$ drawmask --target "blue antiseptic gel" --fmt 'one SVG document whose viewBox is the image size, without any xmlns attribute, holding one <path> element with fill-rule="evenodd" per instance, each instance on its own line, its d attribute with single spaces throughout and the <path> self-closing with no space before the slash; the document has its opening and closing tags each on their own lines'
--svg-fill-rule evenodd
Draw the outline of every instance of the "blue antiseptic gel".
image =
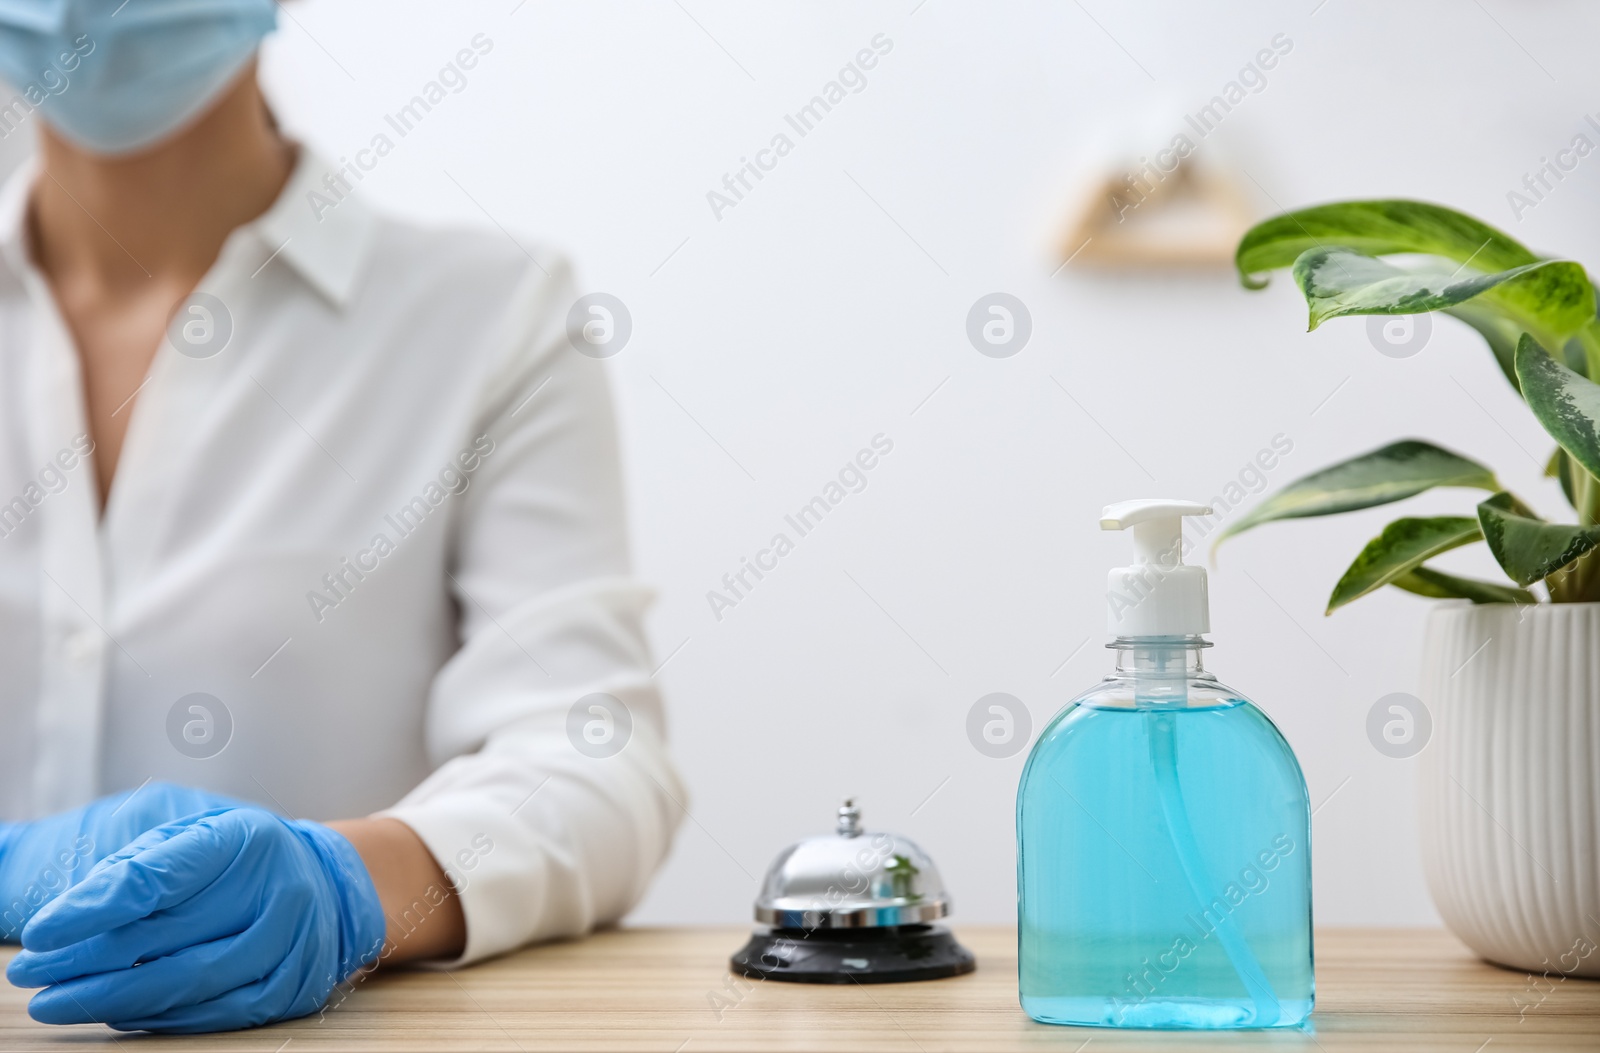
<svg viewBox="0 0 1600 1053">
<path fill-rule="evenodd" d="M 1314 1001 L 1308 797 L 1303 775 L 1288 743 L 1257 706 L 1204 671 L 1199 657 L 1209 628 L 1206 571 L 1182 562 L 1181 516 L 1211 514 L 1204 505 L 1147 499 L 1110 506 L 1101 521 L 1104 529 L 1133 529 L 1137 563 L 1111 571 L 1108 595 L 1117 662 L 1114 673 L 1070 702 L 1046 727 L 1031 752 L 1017 792 L 1020 1004 L 1032 1018 L 1047 1023 L 1118 1027 L 1215 1029 L 1294 1026 L 1306 1022 Z"/>
</svg>

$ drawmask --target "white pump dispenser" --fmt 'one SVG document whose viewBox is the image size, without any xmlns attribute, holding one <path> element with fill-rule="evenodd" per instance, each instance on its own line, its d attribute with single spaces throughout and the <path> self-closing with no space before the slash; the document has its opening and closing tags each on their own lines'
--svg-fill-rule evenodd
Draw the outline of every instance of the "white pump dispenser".
<svg viewBox="0 0 1600 1053">
<path fill-rule="evenodd" d="M 1293 752 L 1271 721 L 1242 694 L 1218 681 L 1199 660 L 1209 631 L 1207 572 L 1184 563 L 1183 517 L 1211 515 L 1207 505 L 1175 500 L 1134 500 L 1105 507 L 1101 528 L 1132 531 L 1134 562 L 1109 572 L 1108 597 L 1116 671 L 1070 701 L 1037 737 L 1018 788 L 1018 996 L 1027 1014 L 1042 1022 L 1097 1026 L 1201 1029 L 1296 1026 L 1307 1020 L 1314 1000 L 1308 794 Z M 1284 848 L 1270 885 L 1237 911 L 1220 892 L 1260 843 Z M 1157 964 L 1151 939 L 1168 932 L 1186 933 Z M 1096 815 L 1126 817 L 1114 837 L 1122 852 L 1102 848 L 1109 828 Z M 1190 965 L 1164 964 L 1192 952 Z"/>
<path fill-rule="evenodd" d="M 1117 637 L 1192 636 L 1209 633 L 1207 573 L 1203 567 L 1183 563 L 1182 516 L 1209 516 L 1213 511 L 1208 505 L 1169 499 L 1139 499 L 1109 505 L 1102 511 L 1101 528 L 1107 530 L 1131 529 L 1137 557 L 1133 565 L 1113 568 L 1108 575 L 1108 629 Z"/>
</svg>

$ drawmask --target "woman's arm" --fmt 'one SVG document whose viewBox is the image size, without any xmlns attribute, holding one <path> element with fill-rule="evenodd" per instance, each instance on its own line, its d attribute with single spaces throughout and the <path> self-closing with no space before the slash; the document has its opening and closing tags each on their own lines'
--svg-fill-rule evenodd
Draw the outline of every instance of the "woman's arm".
<svg viewBox="0 0 1600 1053">
<path fill-rule="evenodd" d="M 464 950 L 466 930 L 461 905 L 444 871 L 417 835 L 403 822 L 390 818 L 368 818 L 330 822 L 325 824 L 349 840 L 366 865 L 381 902 L 386 924 L 386 965 L 421 959 L 454 959 Z"/>
<path fill-rule="evenodd" d="M 482 400 L 469 436 L 480 459 L 456 507 L 447 580 L 460 610 L 460 648 L 436 674 L 426 716 L 426 748 L 437 769 L 380 817 L 400 820 L 427 849 L 455 891 L 446 904 L 422 879 L 399 889 L 400 917 L 389 911 L 388 924 L 407 952 L 442 910 L 460 911 L 466 930 L 459 957 L 436 959 L 462 965 L 539 940 L 576 936 L 621 917 L 636 902 L 665 855 L 684 810 L 685 793 L 667 755 L 662 707 L 641 622 L 651 594 L 631 578 L 618 444 L 605 365 L 574 350 L 566 332 L 567 315 L 576 297 L 566 265 L 547 255 L 547 269 L 529 266 L 491 239 L 482 249 L 526 270 L 520 288 L 506 299 L 498 356 L 481 381 Z"/>
</svg>

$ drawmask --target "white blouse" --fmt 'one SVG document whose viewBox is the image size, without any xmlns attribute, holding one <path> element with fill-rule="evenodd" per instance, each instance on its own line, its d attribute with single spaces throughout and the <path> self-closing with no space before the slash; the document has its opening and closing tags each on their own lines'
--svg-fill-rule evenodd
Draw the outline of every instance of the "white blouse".
<svg viewBox="0 0 1600 1053">
<path fill-rule="evenodd" d="M 459 888 L 468 931 L 464 962 L 618 919 L 637 901 L 667 850 L 686 798 L 665 752 L 663 716 L 640 620 L 650 595 L 630 578 L 616 434 L 603 364 L 573 347 L 566 323 L 575 295 L 566 266 L 496 233 L 424 230 L 374 214 L 352 195 L 330 200 L 327 164 L 307 152 L 268 213 L 230 234 L 215 264 L 175 320 L 135 400 L 107 508 L 100 510 L 77 353 L 46 284 L 27 256 L 24 215 L 34 170 L 19 171 L 0 192 L 0 814 L 15 820 L 57 811 L 157 778 L 248 798 L 287 815 L 325 820 L 382 812 L 413 827 Z M 422 901 L 407 924 L 422 924 L 433 906 Z"/>
</svg>

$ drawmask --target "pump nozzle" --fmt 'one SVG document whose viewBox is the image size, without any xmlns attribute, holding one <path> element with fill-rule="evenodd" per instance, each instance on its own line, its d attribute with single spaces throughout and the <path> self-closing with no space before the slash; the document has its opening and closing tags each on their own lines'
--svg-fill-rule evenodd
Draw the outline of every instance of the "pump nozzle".
<svg viewBox="0 0 1600 1053">
<path fill-rule="evenodd" d="M 1209 516 L 1213 509 L 1200 503 L 1167 499 L 1140 499 L 1109 505 L 1102 511 L 1101 528 L 1107 530 L 1131 529 L 1137 558 L 1133 565 L 1111 569 L 1108 581 L 1109 628 L 1113 634 L 1124 637 L 1201 635 L 1209 631 L 1207 579 L 1205 568 L 1183 564 L 1182 525 L 1183 516 Z"/>
</svg>

